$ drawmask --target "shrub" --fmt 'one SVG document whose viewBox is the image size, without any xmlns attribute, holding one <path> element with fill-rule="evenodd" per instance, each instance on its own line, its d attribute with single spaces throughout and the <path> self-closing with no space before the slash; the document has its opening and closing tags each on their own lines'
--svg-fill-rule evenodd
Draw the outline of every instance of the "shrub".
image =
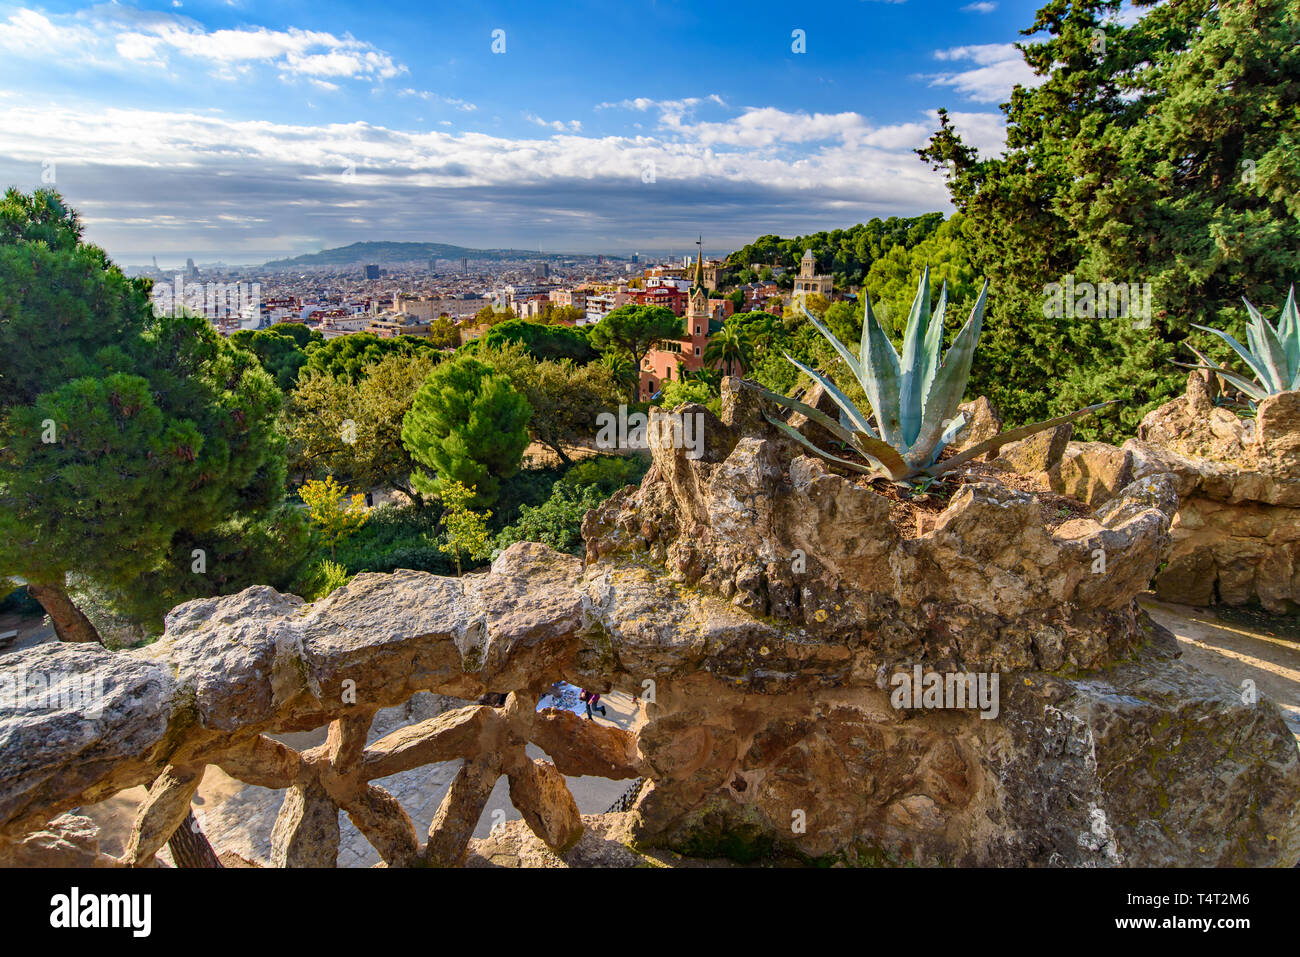
<svg viewBox="0 0 1300 957">
<path fill-rule="evenodd" d="M 650 466 L 649 458 L 642 455 L 619 456 L 615 455 L 603 455 L 585 459 L 572 466 L 559 481 L 563 485 L 575 488 L 596 487 L 607 497 L 627 485 L 639 484 Z"/>
</svg>

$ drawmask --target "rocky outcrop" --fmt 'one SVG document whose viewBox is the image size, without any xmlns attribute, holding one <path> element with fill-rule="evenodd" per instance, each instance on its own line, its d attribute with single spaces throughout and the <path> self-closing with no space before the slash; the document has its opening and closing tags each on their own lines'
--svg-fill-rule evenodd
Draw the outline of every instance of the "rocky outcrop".
<svg viewBox="0 0 1300 957">
<path fill-rule="evenodd" d="M 74 822 L 50 818 L 128 787 L 148 786 L 126 854 L 111 863 L 147 866 L 182 818 L 204 767 L 210 764 L 247 783 L 285 792 L 269 859 L 284 866 L 328 866 L 337 860 L 342 810 L 390 865 L 645 863 L 650 848 L 701 859 L 1033 865 L 1294 864 L 1300 857 L 1300 755 L 1274 707 L 1178 662 L 1173 642 L 1133 602 L 1162 561 L 1177 500 L 1175 480 L 1142 469 L 1090 516 L 1049 527 L 1032 495 L 967 475 L 923 535 L 893 514 L 898 505 L 864 481 L 836 474 L 765 422 L 759 396 L 736 379 L 724 381 L 723 418 L 706 417 L 702 456 L 659 442 L 642 486 L 623 490 L 585 519 L 586 563 L 536 544 L 514 544 L 485 573 L 454 579 L 407 571 L 361 576 L 314 605 L 264 588 L 178 606 L 155 646 L 117 654 L 93 646 L 45 645 L 6 657 L 50 687 L 93 676 L 105 690 L 92 702 L 24 698 L 0 715 L 0 860 L 46 848 L 104 862 Z M 645 717 L 633 732 L 597 726 L 566 712 L 535 709 L 539 694 L 558 678 L 592 689 L 618 688 L 642 697 Z M 378 781 L 420 766 L 459 759 L 461 764 L 425 836 Z M 564 775 L 646 778 L 627 811 L 594 825 L 577 812 Z M 462 706 L 370 738 L 373 715 L 424 691 L 465 699 L 504 693 L 504 704 Z M 481 843 L 470 837 L 500 776 L 524 819 Z M 297 751 L 271 735 L 329 726 L 324 743 Z M 922 678 L 912 701 L 897 694 L 908 676 Z M 530 742 L 550 758 L 539 762 L 524 752 Z"/>
<path fill-rule="evenodd" d="M 1156 576 L 1154 585 L 1159 598 L 1180 603 L 1242 605 L 1256 601 L 1269 611 L 1282 614 L 1300 602 L 1300 393 L 1280 393 L 1260 402 L 1254 419 L 1243 419 L 1227 409 L 1214 405 L 1209 383 L 1198 371 L 1189 376 L 1187 394 L 1149 413 L 1138 430 L 1138 438 L 1125 444 L 1124 453 L 1132 460 L 1134 476 L 1168 474 L 1174 481 L 1180 504 L 1171 532 L 1173 539 L 1167 566 Z"/>
<path fill-rule="evenodd" d="M 615 651 L 615 685 L 636 686 L 652 678 L 656 697 L 637 739 L 652 780 L 636 802 L 633 831 L 640 841 L 698 855 L 748 858 L 781 851 L 811 859 L 967 864 L 1292 864 L 1300 855 L 1295 806 L 1300 770 L 1293 742 L 1275 708 L 1244 703 L 1235 688 L 1179 663 L 1171 637 L 1142 614 L 1133 602 L 1161 561 L 1177 500 L 1170 480 L 1154 474 L 1135 478 L 1093 516 L 1048 530 L 1029 496 L 986 482 L 965 484 L 926 535 L 911 535 L 891 522 L 889 501 L 757 428 L 753 393 L 728 379 L 722 420 L 707 421 L 719 441 L 698 461 L 660 447 L 645 481 L 587 516 L 587 592 Z M 988 721 L 974 711 L 897 708 L 894 676 L 919 667 L 941 673 L 998 672 L 1001 692 L 999 715 Z"/>
<path fill-rule="evenodd" d="M 122 864 L 148 865 L 181 821 L 203 768 L 212 763 L 243 782 L 287 791 L 273 834 L 272 862 L 286 866 L 326 866 L 334 862 L 339 840 L 338 811 L 343 809 L 389 865 L 460 863 L 496 778 L 509 777 L 512 801 L 545 843 L 561 851 L 576 842 L 582 824 L 558 774 L 585 773 L 594 766 L 613 779 L 642 775 L 635 741 L 615 728 L 588 735 L 564 719 L 535 713 L 538 694 L 591 652 L 577 559 L 537 545 L 519 544 L 502 554 L 489 574 L 454 579 L 413 572 L 360 576 L 314 606 L 259 586 L 229 597 L 185 603 L 168 615 L 164 639 L 140 651 L 117 653 L 89 645 L 45 644 L 7 656 L 6 674 L 24 674 L 23 690 L 0 716 L 0 845 L 21 843 L 55 814 L 138 785 L 150 787 Z M 417 766 L 460 758 L 465 761 L 422 843 L 401 806 L 373 781 Z M 367 745 L 366 736 L 375 712 L 425 690 L 467 699 L 498 689 L 511 691 L 503 706 L 469 705 L 395 731 Z M 300 753 L 268 735 L 330 726 L 325 743 Z M 99 690 L 89 696 L 34 694 L 32 688 L 83 688 L 89 674 Z M 538 763 L 524 753 L 535 730 L 556 766 Z"/>
</svg>

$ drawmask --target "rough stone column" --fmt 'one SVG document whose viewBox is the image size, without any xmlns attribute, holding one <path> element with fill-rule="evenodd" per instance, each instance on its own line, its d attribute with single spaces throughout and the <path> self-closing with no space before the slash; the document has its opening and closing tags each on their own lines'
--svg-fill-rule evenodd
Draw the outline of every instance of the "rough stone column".
<svg viewBox="0 0 1300 957">
<path fill-rule="evenodd" d="M 295 784 L 286 794 L 272 832 L 272 865 L 276 867 L 336 867 L 340 835 L 338 819 L 338 807 L 318 779 L 314 779 L 307 783 Z"/>
</svg>

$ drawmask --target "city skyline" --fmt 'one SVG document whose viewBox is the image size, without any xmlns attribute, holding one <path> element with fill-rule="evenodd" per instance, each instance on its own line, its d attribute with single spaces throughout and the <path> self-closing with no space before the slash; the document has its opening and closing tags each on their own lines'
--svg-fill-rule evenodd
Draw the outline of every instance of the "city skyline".
<svg viewBox="0 0 1300 957">
<path fill-rule="evenodd" d="M 1011 43 L 1034 13 L 1031 2 L 847 2 L 813 15 L 772 4 L 753 5 L 741 19 L 722 5 L 686 9 L 652 3 L 607 10 L 581 3 L 546 16 L 514 4 L 467 11 L 406 5 L 358 14 L 339 4 L 259 6 L 167 0 L 163 4 L 0 4 L 0 180 L 23 189 L 56 187 L 83 216 L 88 236 L 121 262 L 198 260 L 247 265 L 367 240 L 416 241 L 578 253 L 686 252 L 701 228 L 719 253 L 767 232 L 791 235 L 950 208 L 941 177 L 916 156 L 946 106 L 965 137 L 987 155 L 1002 143 L 1001 103 L 1015 84 L 1036 80 Z"/>
</svg>

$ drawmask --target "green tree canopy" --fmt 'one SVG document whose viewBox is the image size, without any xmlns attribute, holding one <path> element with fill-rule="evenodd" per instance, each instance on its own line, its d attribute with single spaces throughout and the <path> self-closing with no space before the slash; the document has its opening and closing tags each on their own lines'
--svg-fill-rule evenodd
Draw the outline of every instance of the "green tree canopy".
<svg viewBox="0 0 1300 957">
<path fill-rule="evenodd" d="M 317 371 L 304 376 L 288 398 L 282 420 L 289 443 L 289 467 L 296 479 L 323 478 L 330 474 L 345 485 L 361 489 L 395 488 L 419 503 L 422 496 L 409 479 L 416 466 L 402 440 L 403 421 L 421 385 L 438 364 L 438 358 L 429 352 L 407 356 L 394 352 L 364 367 L 358 384 Z"/>
<path fill-rule="evenodd" d="M 446 482 L 458 482 L 477 491 L 471 504 L 478 506 L 494 505 L 500 490 L 500 481 L 517 474 L 522 455 L 529 442 L 528 423 L 532 410 L 525 398 L 513 388 L 509 378 L 470 356 L 459 356 L 438 366 L 422 385 L 403 421 L 402 439 L 413 460 L 433 474 L 417 469 L 411 478 L 415 488 L 425 494 L 439 495 Z"/>
<path fill-rule="evenodd" d="M 482 336 L 466 346 L 466 350 L 476 353 L 510 343 L 518 343 L 524 346 L 532 357 L 540 361 L 567 359 L 583 364 L 596 360 L 598 354 L 589 341 L 588 327 L 571 327 L 555 324 L 545 324 L 516 319 L 500 323 L 492 327 Z"/>
<path fill-rule="evenodd" d="M 786 239 L 775 235 L 762 236 L 728 256 L 726 262 L 729 267 L 758 267 L 760 278 L 771 279 L 771 271 L 761 268 L 779 264 L 787 269 L 785 287 L 789 288 L 790 271 L 796 271 L 805 250 L 811 248 L 817 258 L 819 272 L 832 274 L 837 288 L 843 289 L 861 284 L 874 262 L 895 245 L 914 246 L 936 230 L 943 220 L 943 214 L 935 212 L 915 217 L 876 219 L 844 229 L 836 229 Z"/>
<path fill-rule="evenodd" d="M 322 373 L 354 383 L 359 382 L 367 367 L 388 355 L 404 355 L 429 354 L 441 358 L 442 354 L 440 346 L 426 338 L 407 336 L 382 338 L 372 333 L 360 332 L 328 339 L 312 349 L 301 374 Z"/>
<path fill-rule="evenodd" d="M 661 340 L 680 337 L 684 329 L 683 320 L 666 308 L 658 306 L 625 305 L 610 312 L 597 323 L 590 333 L 591 345 L 603 352 L 612 350 L 624 352 L 631 358 L 634 369 L 639 371 L 646 354 L 653 345 Z M 633 384 L 630 394 L 632 399 L 636 399 L 637 385 Z"/>
<path fill-rule="evenodd" d="M 252 355 L 230 345 L 201 317 L 155 316 L 147 301 L 148 283 L 127 280 L 99 249 L 81 243 L 81 221 L 53 192 L 39 191 L 29 197 L 10 189 L 0 207 L 0 350 L 7 358 L 0 385 L 0 575 L 22 576 L 50 614 L 62 639 L 96 640 L 94 628 L 67 597 L 67 574 L 74 570 L 120 593 L 165 565 L 190 567 L 195 559 L 185 547 L 196 535 L 229 522 L 237 514 L 253 518 L 270 514 L 282 498 L 285 473 L 283 440 L 273 427 L 281 395 Z M 186 592 L 202 595 L 211 581 L 194 571 Z"/>
<path fill-rule="evenodd" d="M 498 372 L 507 376 L 516 390 L 526 398 L 533 411 L 528 427 L 533 439 L 552 449 L 564 464 L 571 462 L 565 447 L 592 439 L 598 430 L 596 423 L 599 413 L 618 407 L 622 384 L 613 370 L 599 362 L 576 366 L 571 360 L 537 362 L 521 344 L 508 342 L 497 348 L 481 350 L 478 357 Z"/>
<path fill-rule="evenodd" d="M 962 140 L 943 111 L 939 130 L 921 155 L 950 171 L 949 186 L 976 275 L 989 277 L 992 291 L 972 387 L 992 397 L 1012 422 L 1036 419 L 1108 397 L 1125 401 L 1079 427 L 1083 433 L 1116 440 L 1130 434 L 1145 411 L 1176 392 L 1182 377 L 1167 361 L 1190 334 L 1210 353 L 1223 356 L 1219 346 L 1189 329 L 1193 321 L 1241 334 L 1245 316 L 1242 295 L 1257 303 L 1281 303 L 1298 272 L 1300 155 L 1295 142 L 1300 123 L 1300 5 L 1297 0 L 1141 2 L 1145 16 L 1128 27 L 1117 22 L 1118 0 L 1055 0 L 1041 9 L 1025 33 L 1042 40 L 1022 47 L 1026 61 L 1044 80 L 1035 89 L 1016 88 L 1008 105 L 1006 155 L 982 160 Z M 1046 289 L 1070 282 L 1149 285 L 1151 308 L 1124 315 L 1108 308 L 1103 315 L 1086 300 L 1078 311 L 1050 307 Z"/>
</svg>

